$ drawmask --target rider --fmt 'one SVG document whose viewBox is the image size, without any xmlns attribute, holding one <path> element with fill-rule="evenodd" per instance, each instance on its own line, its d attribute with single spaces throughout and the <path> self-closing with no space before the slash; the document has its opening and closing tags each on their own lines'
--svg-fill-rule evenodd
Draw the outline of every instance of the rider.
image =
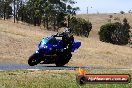
<svg viewBox="0 0 132 88">
<path fill-rule="evenodd" d="M 73 41 L 74 43 L 74 38 L 72 34 L 71 33 L 71 28 L 66 28 L 64 33 L 63 31 L 62 42 L 62 47 L 65 48 L 69 48 L 67 49 L 71 50 L 72 46 Z"/>
<path fill-rule="evenodd" d="M 65 28 L 65 31 L 61 33 L 57 33 L 56 35 L 53 35 L 53 37 L 62 37 L 62 39 L 61 44 L 63 48 L 68 48 L 70 51 L 72 47 L 72 43 L 74 42 L 74 38 L 72 34 L 71 36 L 71 28 Z"/>
</svg>

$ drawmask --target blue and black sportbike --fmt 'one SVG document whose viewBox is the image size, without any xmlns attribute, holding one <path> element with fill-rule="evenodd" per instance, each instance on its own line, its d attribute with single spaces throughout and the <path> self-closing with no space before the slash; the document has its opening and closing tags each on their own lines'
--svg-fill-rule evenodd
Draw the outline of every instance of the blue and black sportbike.
<svg viewBox="0 0 132 88">
<path fill-rule="evenodd" d="M 29 57 L 28 62 L 29 65 L 32 66 L 39 64 L 56 64 L 56 66 L 63 66 L 68 63 L 72 56 L 72 52 L 73 52 L 81 46 L 81 42 L 75 42 L 74 39 L 73 35 L 71 35 L 71 29 L 69 28 L 65 28 L 67 29 L 63 32 L 59 32 L 48 37 L 42 39 L 38 46 L 39 49 L 37 50 L 36 51 L 34 54 Z"/>
</svg>

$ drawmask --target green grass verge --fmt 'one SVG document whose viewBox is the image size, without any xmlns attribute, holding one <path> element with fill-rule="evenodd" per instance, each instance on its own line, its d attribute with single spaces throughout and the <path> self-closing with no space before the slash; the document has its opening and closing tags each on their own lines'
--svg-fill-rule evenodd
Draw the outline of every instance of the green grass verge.
<svg viewBox="0 0 132 88">
<path fill-rule="evenodd" d="M 1 71 L 0 74 L 0 88 L 132 88 L 132 83 L 126 84 L 88 84 L 81 86 L 76 83 L 76 71 L 71 71 L 67 70 L 61 71 L 20 71 L 16 70 L 18 71 Z M 120 71 L 104 70 L 87 70 L 87 73 L 92 74 L 90 73 L 99 74 L 128 74 L 132 75 L 132 71 Z"/>
</svg>

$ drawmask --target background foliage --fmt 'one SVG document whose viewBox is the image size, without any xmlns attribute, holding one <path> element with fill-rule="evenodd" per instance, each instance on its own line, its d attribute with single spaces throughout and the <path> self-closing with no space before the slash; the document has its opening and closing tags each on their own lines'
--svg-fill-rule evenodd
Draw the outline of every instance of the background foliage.
<svg viewBox="0 0 132 88">
<path fill-rule="evenodd" d="M 114 44 L 123 45 L 128 44 L 130 39 L 130 33 L 129 35 L 130 31 L 130 27 L 129 23 L 128 23 L 126 18 L 124 18 L 123 21 L 123 23 L 118 22 L 112 23 L 108 23 L 104 25 L 101 26 L 99 33 L 100 41 L 106 42 Z"/>
<path fill-rule="evenodd" d="M 92 27 L 92 24 L 89 22 L 88 22 L 81 18 L 75 18 L 76 12 L 77 11 L 79 10 L 79 7 L 73 7 L 74 3 L 75 4 L 77 3 L 73 0 L 24 0 L 0 0 L 0 7 L 1 5 L 0 12 L 0 17 L 6 19 L 8 19 L 12 17 L 14 18 L 14 22 L 19 21 L 25 22 L 31 24 L 35 25 L 33 26 L 38 26 L 43 25 L 45 29 L 49 30 L 58 31 L 59 28 L 64 27 L 71 27 L 73 30 L 73 34 L 75 34 L 79 36 L 84 36 L 88 37 L 90 31 Z"/>
<path fill-rule="evenodd" d="M 90 30 L 91 32 L 92 26 L 91 22 L 85 20 L 81 18 L 79 18 L 73 17 L 72 19 L 71 17 L 70 24 L 70 28 L 74 29 L 73 30 L 72 33 L 78 36 L 83 36 L 88 37 L 89 35 Z"/>
</svg>

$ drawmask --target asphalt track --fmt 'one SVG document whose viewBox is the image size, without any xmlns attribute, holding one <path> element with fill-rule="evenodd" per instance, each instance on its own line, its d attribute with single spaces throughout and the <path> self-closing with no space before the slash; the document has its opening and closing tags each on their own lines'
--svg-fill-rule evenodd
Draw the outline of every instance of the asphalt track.
<svg viewBox="0 0 132 88">
<path fill-rule="evenodd" d="M 0 64 L 0 71 L 11 70 L 66 70 L 64 69 L 73 70 L 77 70 L 75 69 L 80 68 L 77 66 L 71 66 L 57 67 L 53 64 L 43 64 L 34 66 L 30 66 L 27 64 Z M 102 70 L 132 70 L 132 69 L 122 68 L 111 68 L 97 67 L 86 66 L 82 66 L 81 68 L 89 69 L 93 70 L 91 69 Z"/>
</svg>

